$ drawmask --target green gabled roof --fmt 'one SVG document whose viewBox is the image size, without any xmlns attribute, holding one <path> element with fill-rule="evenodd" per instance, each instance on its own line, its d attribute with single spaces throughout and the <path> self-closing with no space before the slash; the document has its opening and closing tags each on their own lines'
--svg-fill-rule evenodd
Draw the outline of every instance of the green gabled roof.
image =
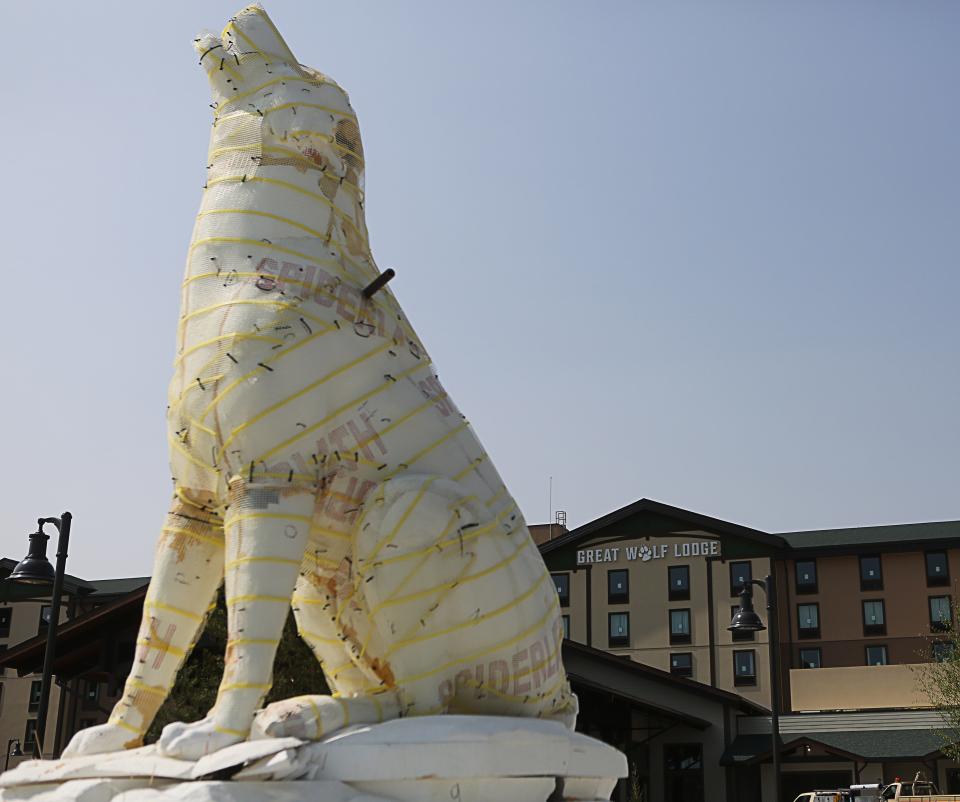
<svg viewBox="0 0 960 802">
<path fill-rule="evenodd" d="M 936 755 L 945 745 L 943 734 L 933 728 L 922 729 L 858 730 L 797 733 L 782 736 L 782 748 L 784 752 L 789 752 L 805 744 L 816 744 L 839 756 L 870 760 L 922 759 Z M 722 765 L 765 761 L 771 757 L 771 734 L 740 734 L 727 747 L 720 761 Z"/>
<path fill-rule="evenodd" d="M 138 589 L 148 584 L 150 580 L 149 576 L 145 577 L 136 577 L 96 580 L 90 580 L 86 583 L 93 588 L 92 596 L 108 596 L 123 595 Z"/>
<path fill-rule="evenodd" d="M 794 549 L 809 549 L 841 548 L 855 546 L 887 546 L 893 544 L 935 543 L 954 540 L 960 546 L 960 521 L 944 521 L 940 522 L 914 523 L 880 526 L 872 526 L 778 533 Z"/>
</svg>

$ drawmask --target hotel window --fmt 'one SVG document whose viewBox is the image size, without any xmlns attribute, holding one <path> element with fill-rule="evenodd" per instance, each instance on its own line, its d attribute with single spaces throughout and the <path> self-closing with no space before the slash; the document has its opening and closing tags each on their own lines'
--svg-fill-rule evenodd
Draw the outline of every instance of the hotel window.
<svg viewBox="0 0 960 802">
<path fill-rule="evenodd" d="M 705 793 L 702 751 L 702 744 L 676 744 L 663 746 L 664 774 L 664 802 L 703 802 Z"/>
<path fill-rule="evenodd" d="M 608 604 L 624 604 L 629 602 L 629 582 L 628 571 L 625 569 L 614 569 L 608 571 Z"/>
<path fill-rule="evenodd" d="M 570 577 L 568 573 L 559 573 L 557 574 L 551 574 L 559 599 L 560 605 L 565 607 L 569 605 L 569 585 Z"/>
<path fill-rule="evenodd" d="M 800 665 L 802 669 L 814 669 L 822 667 L 821 656 L 821 652 L 820 648 L 806 648 L 800 650 Z"/>
<path fill-rule="evenodd" d="M 691 618 L 689 609 L 669 610 L 670 632 L 670 643 L 674 644 L 691 643 Z"/>
<path fill-rule="evenodd" d="M 929 552 L 925 554 L 926 562 L 926 571 L 927 585 L 931 587 L 938 586 L 945 586 L 950 584 L 947 553 L 942 552 Z"/>
<path fill-rule="evenodd" d="M 52 607 L 49 605 L 41 605 L 40 618 L 38 626 L 38 634 L 45 634 L 50 621 Z"/>
<path fill-rule="evenodd" d="M 608 613 L 608 620 L 609 632 L 608 645 L 611 647 L 621 647 L 630 645 L 629 627 L 629 613 L 621 612 L 616 613 Z"/>
<path fill-rule="evenodd" d="M 565 614 L 561 616 L 563 629 L 563 637 L 568 640 L 570 636 L 570 616 Z"/>
<path fill-rule="evenodd" d="M 28 719 L 26 722 L 25 731 L 22 748 L 23 753 L 26 755 L 33 753 L 35 744 L 37 719 Z"/>
<path fill-rule="evenodd" d="M 671 601 L 690 600 L 690 573 L 689 566 L 685 565 L 668 566 L 668 599 Z"/>
<path fill-rule="evenodd" d="M 888 665 L 887 647 L 884 645 L 872 645 L 866 647 L 866 663 L 868 666 L 883 665 Z"/>
<path fill-rule="evenodd" d="M 930 628 L 932 632 L 940 632 L 950 630 L 952 622 L 951 605 L 951 600 L 949 596 L 929 597 Z"/>
<path fill-rule="evenodd" d="M 817 593 L 818 589 L 816 565 L 815 560 L 803 560 L 795 562 L 796 578 L 796 592 L 799 594 L 810 594 Z"/>
<path fill-rule="evenodd" d="M 816 639 L 820 637 L 819 605 L 815 603 L 799 604 L 797 608 L 798 618 L 798 638 Z"/>
<path fill-rule="evenodd" d="M 879 555 L 860 556 L 860 583 L 861 591 L 878 590 L 883 590 L 883 584 L 881 560 Z"/>
<path fill-rule="evenodd" d="M 670 673 L 675 676 L 688 677 L 692 677 L 692 653 L 674 653 L 670 655 Z"/>
<path fill-rule="evenodd" d="M 8 607 L 0 608 L 0 638 L 4 638 L 9 637 L 11 625 L 13 608 Z"/>
<path fill-rule="evenodd" d="M 734 686 L 756 685 L 755 650 L 733 651 L 734 673 Z"/>
<path fill-rule="evenodd" d="M 862 602 L 863 616 L 863 631 L 865 636 L 869 636 L 882 635 L 886 634 L 884 607 L 884 600 L 866 600 Z"/>
<path fill-rule="evenodd" d="M 733 642 L 744 641 L 755 641 L 755 632 L 751 631 L 734 630 L 730 632 Z M 740 608 L 739 605 L 733 605 L 731 608 L 731 621 Z"/>
<path fill-rule="evenodd" d="M 28 712 L 37 712 L 40 701 L 42 686 L 42 682 L 39 680 L 33 680 L 31 684 L 29 695 L 28 708 Z"/>
<path fill-rule="evenodd" d="M 82 704 L 82 709 L 86 711 L 99 709 L 99 701 L 100 683 L 94 680 L 85 680 L 84 685 Z"/>
<path fill-rule="evenodd" d="M 738 596 L 743 588 L 750 583 L 752 576 L 752 567 L 750 562 L 730 562 L 730 596 Z"/>
<path fill-rule="evenodd" d="M 951 659 L 953 655 L 953 644 L 948 641 L 941 641 L 932 643 L 932 653 L 931 655 L 934 661 L 939 662 L 943 662 Z"/>
</svg>

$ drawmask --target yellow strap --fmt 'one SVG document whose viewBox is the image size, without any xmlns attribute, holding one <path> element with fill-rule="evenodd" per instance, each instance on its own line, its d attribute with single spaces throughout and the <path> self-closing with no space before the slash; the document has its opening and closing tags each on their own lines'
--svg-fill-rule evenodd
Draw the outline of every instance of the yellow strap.
<svg viewBox="0 0 960 802">
<path fill-rule="evenodd" d="M 137 639 L 136 645 L 146 646 L 150 649 L 171 654 L 177 657 L 186 657 L 185 651 L 175 647 L 166 642 L 160 641 L 149 641 L 145 639 Z"/>
<path fill-rule="evenodd" d="M 243 564 L 252 563 L 267 563 L 300 566 L 302 560 L 297 560 L 273 557 L 244 557 L 229 561 L 225 564 L 224 569 L 226 571 Z"/>
<path fill-rule="evenodd" d="M 220 548 L 224 548 L 224 542 L 222 538 L 217 538 L 207 535 L 200 534 L 190 530 L 172 527 L 163 527 L 162 532 L 176 535 L 180 535 L 196 539 L 203 542 L 207 542 Z"/>
<path fill-rule="evenodd" d="M 227 600 L 228 605 L 233 605 L 240 603 L 251 601 L 257 601 L 288 604 L 291 598 L 287 596 L 275 596 L 252 594 L 247 595 L 241 595 L 232 597 Z"/>
<path fill-rule="evenodd" d="M 151 600 L 146 600 L 143 605 L 145 608 L 163 610 L 196 621 L 203 621 L 204 617 L 196 614 L 191 611 L 185 610 L 174 606 Z"/>
<path fill-rule="evenodd" d="M 145 730 L 145 728 L 134 727 L 119 719 L 110 718 L 107 723 L 114 725 L 141 736 Z"/>
<path fill-rule="evenodd" d="M 354 113 L 342 111 L 333 107 L 317 104 L 290 102 L 292 103 L 281 104 L 268 108 L 263 111 L 264 117 L 272 113 L 290 108 L 312 108 L 350 119 L 356 120 L 357 118 Z"/>
</svg>

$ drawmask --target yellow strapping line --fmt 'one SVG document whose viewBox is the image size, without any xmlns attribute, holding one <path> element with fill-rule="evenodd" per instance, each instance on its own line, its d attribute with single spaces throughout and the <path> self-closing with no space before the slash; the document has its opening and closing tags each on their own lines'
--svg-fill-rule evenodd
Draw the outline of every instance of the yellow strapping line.
<svg viewBox="0 0 960 802">
<path fill-rule="evenodd" d="M 257 462 L 264 461 L 279 451 L 319 428 L 356 405 L 386 390 L 393 383 L 385 382 L 385 383 L 345 403 L 316 423 L 310 426 L 261 455 Z M 405 378 L 424 368 L 428 368 L 430 364 L 426 359 L 396 375 L 395 379 Z"/>
<path fill-rule="evenodd" d="M 344 719 L 343 728 L 349 726 L 350 721 L 349 708 L 348 704 L 342 699 L 338 697 L 336 697 L 337 702 L 340 704 L 343 710 Z"/>
<path fill-rule="evenodd" d="M 368 566 L 358 566 L 357 570 L 366 574 L 371 569 L 407 560 L 434 550 L 442 551 L 446 546 L 469 542 L 488 533 L 497 527 L 505 515 L 516 508 L 515 504 L 502 512 L 489 523 L 469 530 L 467 534 L 454 536 L 445 540 L 439 540 L 428 546 L 421 549 L 380 560 Z"/>
<path fill-rule="evenodd" d="M 190 454 L 179 440 L 171 434 L 167 436 L 169 444 L 177 450 L 192 463 L 206 471 L 216 473 L 220 472 L 217 468 L 202 461 Z"/>
<path fill-rule="evenodd" d="M 321 131 L 310 130 L 306 129 L 294 129 L 285 132 L 285 135 L 279 140 L 285 142 L 291 139 L 295 141 L 299 142 L 297 135 L 304 135 L 308 137 L 313 137 L 325 140 L 331 146 L 353 157 L 359 161 L 361 168 L 364 166 L 364 160 L 361 154 L 337 142 L 334 136 Z"/>
<path fill-rule="evenodd" d="M 130 688 L 152 694 L 165 696 L 168 692 L 169 688 L 151 685 L 141 682 L 135 679 L 129 678 L 125 684 L 125 688 Z"/>
<path fill-rule="evenodd" d="M 260 167 L 273 167 L 278 165 L 262 164 L 262 156 L 267 155 L 277 155 L 288 158 L 297 169 L 314 170 L 331 179 L 335 178 L 340 188 L 348 188 L 357 200 L 362 200 L 364 196 L 363 190 L 357 184 L 342 177 L 332 175 L 328 176 L 319 165 L 311 161 L 296 149 L 277 145 L 263 145 L 259 143 L 251 143 L 240 145 L 225 145 L 212 149 L 207 153 L 211 164 L 225 154 L 240 152 L 252 152 L 251 160 L 257 159 L 259 153 L 260 163 L 251 164 L 251 168 Z M 209 180 L 204 188 L 206 190 L 225 180 L 234 180 L 238 182 L 253 180 L 251 176 L 245 174 L 241 176 L 226 176 Z"/>
<path fill-rule="evenodd" d="M 237 690 L 267 690 L 271 688 L 271 684 L 245 683 L 241 682 L 239 683 L 233 683 L 221 686 L 219 690 L 221 692 L 229 692 Z"/>
<path fill-rule="evenodd" d="M 287 565 L 294 565 L 298 567 L 301 565 L 301 560 L 297 560 L 272 557 L 243 557 L 227 562 L 224 567 L 225 571 L 242 564 L 251 563 L 271 563 Z"/>
<path fill-rule="evenodd" d="M 263 18 L 264 23 L 272 30 L 280 46 L 284 49 L 291 60 L 294 69 L 298 69 L 298 64 L 296 58 L 275 26 L 272 21 L 262 8 L 256 5 L 247 6 L 247 10 Z"/>
<path fill-rule="evenodd" d="M 429 671 L 414 675 L 397 678 L 398 684 L 415 682 L 442 672 L 453 667 L 470 663 L 486 655 L 508 647 L 523 640 L 542 626 L 550 616 L 554 614 L 559 607 L 559 597 L 558 595 L 543 617 L 528 628 L 512 638 L 498 643 L 477 652 L 462 656 L 458 659 L 445 663 Z"/>
<path fill-rule="evenodd" d="M 302 347 L 331 332 L 337 330 L 334 328 L 329 328 L 315 333 L 279 352 L 274 356 L 264 360 L 262 364 L 272 365 L 280 361 L 290 354 L 295 352 Z M 243 383 L 259 371 L 255 368 L 232 382 L 212 399 L 203 412 L 201 418 L 205 419 L 213 408 L 236 387 Z"/>
<path fill-rule="evenodd" d="M 182 657 L 186 655 L 185 651 L 177 648 L 168 643 L 160 641 L 150 641 L 143 639 L 138 639 L 135 644 L 149 647 L 148 648 L 163 652 L 169 653 L 175 656 Z"/>
<path fill-rule="evenodd" d="M 430 477 L 427 481 L 422 484 L 415 497 L 405 510 L 397 522 L 386 537 L 378 541 L 373 550 L 363 557 L 361 557 L 361 562 L 368 562 L 374 559 L 383 547 L 392 542 L 395 537 L 412 513 L 422 500 L 435 480 L 435 477 Z M 360 522 L 358 522 L 358 529 L 360 526 Z"/>
<path fill-rule="evenodd" d="M 453 476 L 454 481 L 460 481 L 473 471 L 477 470 L 482 464 L 486 462 L 489 458 L 487 454 L 483 453 L 480 457 L 476 458 L 464 469 Z"/>
<path fill-rule="evenodd" d="M 249 730 L 243 731 L 222 727 L 218 725 L 214 725 L 214 730 L 220 733 L 243 738 L 247 738 L 249 734 Z"/>
<path fill-rule="evenodd" d="M 226 449 L 238 434 L 287 404 L 299 398 L 316 389 L 328 381 L 362 363 L 392 348 L 392 341 L 388 340 L 381 345 L 342 365 L 287 397 L 278 401 L 249 418 L 243 423 L 233 429 L 225 440 L 218 453 L 218 457 L 226 453 Z"/>
<path fill-rule="evenodd" d="M 241 30 L 235 26 L 235 22 L 231 21 L 224 28 L 221 33 L 221 40 L 225 37 L 228 31 L 232 30 L 236 34 L 244 40 L 267 62 L 270 62 L 266 55 L 252 39 Z"/>
<path fill-rule="evenodd" d="M 311 527 L 311 535 L 315 532 L 319 533 L 323 535 L 341 539 L 349 539 L 353 536 L 349 533 L 346 533 L 335 530 L 317 526 Z"/>
<path fill-rule="evenodd" d="M 107 722 L 138 735 L 142 735 L 145 729 L 143 729 L 132 726 L 121 720 L 111 718 Z"/>
<path fill-rule="evenodd" d="M 273 596 L 254 594 L 234 596 L 227 600 L 228 605 L 250 601 L 259 601 L 279 603 L 290 603 L 290 596 Z"/>
<path fill-rule="evenodd" d="M 204 535 L 185 529 L 173 527 L 163 527 L 162 532 L 182 535 L 194 538 L 201 541 L 208 542 L 221 548 L 225 545 L 222 538 L 219 539 L 208 535 Z"/>
<path fill-rule="evenodd" d="M 227 646 L 236 645 L 262 645 L 273 646 L 279 643 L 279 639 L 266 639 L 244 638 L 240 638 L 238 639 L 232 639 L 227 641 Z"/>
<path fill-rule="evenodd" d="M 243 513 L 231 517 L 224 522 L 224 527 L 229 527 L 239 521 L 256 519 L 279 520 L 294 520 L 304 522 L 309 525 L 312 525 L 312 519 L 307 516 L 295 514 L 260 512 L 254 513 Z"/>
<path fill-rule="evenodd" d="M 356 114 L 340 110 L 333 107 L 318 104 L 291 102 L 271 107 L 263 111 L 264 117 L 274 112 L 293 107 L 298 108 L 313 108 L 330 113 L 355 120 L 357 119 Z"/>
<path fill-rule="evenodd" d="M 337 645 L 342 642 L 337 638 L 331 638 L 323 637 L 313 632 L 306 630 L 301 630 L 299 633 L 302 638 L 309 641 L 310 643 L 318 645 Z"/>
<path fill-rule="evenodd" d="M 431 451 L 443 444 L 447 440 L 469 427 L 469 423 L 465 421 L 455 428 L 451 430 L 417 453 L 406 461 L 407 468 L 402 469 L 405 470 L 422 458 Z M 401 468 L 397 468 L 385 478 L 391 478 L 401 471 Z"/>
<path fill-rule="evenodd" d="M 301 230 L 320 239 L 326 239 L 326 234 L 304 224 L 279 215 L 252 209 L 245 209 L 229 208 L 227 209 L 214 209 L 200 212 L 197 216 L 198 219 L 206 216 L 224 214 L 233 214 L 253 216 L 274 220 Z"/>
<path fill-rule="evenodd" d="M 241 92 L 226 100 L 218 107 L 218 111 L 239 101 L 251 96 L 264 89 L 282 82 L 299 82 L 308 83 L 320 87 L 326 85 L 337 86 L 327 81 L 322 81 L 312 77 L 282 76 L 268 81 L 245 92 Z"/>
<path fill-rule="evenodd" d="M 237 341 L 256 340 L 276 344 L 285 342 L 280 338 L 255 334 L 239 333 L 233 334 L 227 334 L 212 338 L 191 347 L 176 357 L 173 364 L 176 366 L 183 360 L 193 353 L 203 348 L 226 340 Z M 262 274 L 255 273 L 247 275 L 254 276 L 258 276 Z"/>
<path fill-rule="evenodd" d="M 226 58 L 223 58 L 223 71 L 228 73 L 233 80 L 241 83 L 243 79 L 239 75 L 230 65 Z M 220 71 L 220 64 L 210 69 L 206 69 L 206 65 L 204 65 L 204 70 L 212 84 L 217 82 L 212 77 L 214 72 Z"/>
<path fill-rule="evenodd" d="M 311 696 L 306 696 L 305 698 L 310 706 L 313 710 L 316 718 L 316 738 L 318 739 L 322 737 L 324 732 L 321 712 Z"/>
<path fill-rule="evenodd" d="M 243 183 L 262 183 L 275 186 L 299 193 L 319 202 L 347 219 L 356 226 L 357 224 L 347 212 L 341 209 L 324 195 L 310 191 L 291 183 L 277 179 L 264 177 L 225 176 L 208 181 L 208 187 L 229 181 L 239 182 L 243 179 Z M 320 237 L 326 240 L 326 233 Z M 284 223 L 289 221 L 280 218 Z"/>
<path fill-rule="evenodd" d="M 187 253 L 191 253 L 195 248 L 210 243 L 228 243 L 245 244 L 292 255 L 313 263 L 321 263 L 322 259 L 288 248 L 259 240 L 252 240 L 247 238 L 227 237 L 207 237 L 192 241 Z M 361 272 L 366 271 L 366 277 L 375 276 L 375 266 L 362 266 L 342 253 L 343 261 L 350 265 L 361 268 Z M 404 324 L 405 330 L 409 331 L 412 336 L 408 336 L 409 340 L 419 341 L 405 319 L 399 322 Z M 391 297 L 389 293 L 384 297 Z"/>
<path fill-rule="evenodd" d="M 444 588 L 452 590 L 457 586 L 476 580 L 496 572 L 507 566 L 528 548 L 532 540 L 522 539 L 510 556 L 495 564 L 472 574 L 459 578 L 456 583 L 447 582 L 401 597 L 395 596 L 381 603 L 377 608 L 382 608 L 416 600 L 423 597 L 428 596 Z"/>
<path fill-rule="evenodd" d="M 180 320 L 181 327 L 188 321 L 194 318 L 220 308 L 236 305 L 248 305 L 279 306 L 283 308 L 292 308 L 296 305 L 280 299 L 234 299 L 221 302 L 195 310 L 183 316 Z"/>
<path fill-rule="evenodd" d="M 182 609 L 174 606 L 151 600 L 147 600 L 143 604 L 144 608 L 163 610 L 196 621 L 203 621 L 204 617 L 196 614 L 191 611 Z"/>
<path fill-rule="evenodd" d="M 549 575 L 545 573 L 539 581 L 535 583 L 526 591 L 515 598 L 507 604 L 475 618 L 470 618 L 465 622 L 415 637 L 399 640 L 393 643 L 387 651 L 384 658 L 388 658 L 401 648 L 452 633 L 458 630 L 481 623 L 510 611 L 522 604 L 539 590 L 544 581 Z"/>
</svg>

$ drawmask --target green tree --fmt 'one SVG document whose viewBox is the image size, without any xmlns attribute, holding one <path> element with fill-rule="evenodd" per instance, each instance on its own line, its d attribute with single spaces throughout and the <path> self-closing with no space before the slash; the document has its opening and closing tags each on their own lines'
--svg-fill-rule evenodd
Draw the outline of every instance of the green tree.
<svg viewBox="0 0 960 802">
<path fill-rule="evenodd" d="M 193 721 L 203 718 L 214 704 L 223 670 L 227 636 L 227 617 L 222 591 L 206 622 L 203 633 L 179 672 L 175 685 L 145 737 L 147 744 L 156 741 L 165 725 L 175 721 Z M 265 700 L 265 704 L 295 696 L 309 694 L 327 694 L 329 690 L 318 661 L 297 633 L 292 613 L 287 618 L 274 665 L 273 685 Z"/>
<path fill-rule="evenodd" d="M 960 761 L 960 628 L 947 625 L 942 635 L 930 639 L 927 649 L 918 657 L 926 661 L 932 658 L 933 662 L 924 662 L 914 669 L 919 687 L 925 692 L 933 706 L 941 712 L 944 722 L 938 733 L 943 743 L 941 750 L 945 756 L 954 761 Z M 953 610 L 953 622 L 958 621 L 959 607 Z"/>
</svg>

